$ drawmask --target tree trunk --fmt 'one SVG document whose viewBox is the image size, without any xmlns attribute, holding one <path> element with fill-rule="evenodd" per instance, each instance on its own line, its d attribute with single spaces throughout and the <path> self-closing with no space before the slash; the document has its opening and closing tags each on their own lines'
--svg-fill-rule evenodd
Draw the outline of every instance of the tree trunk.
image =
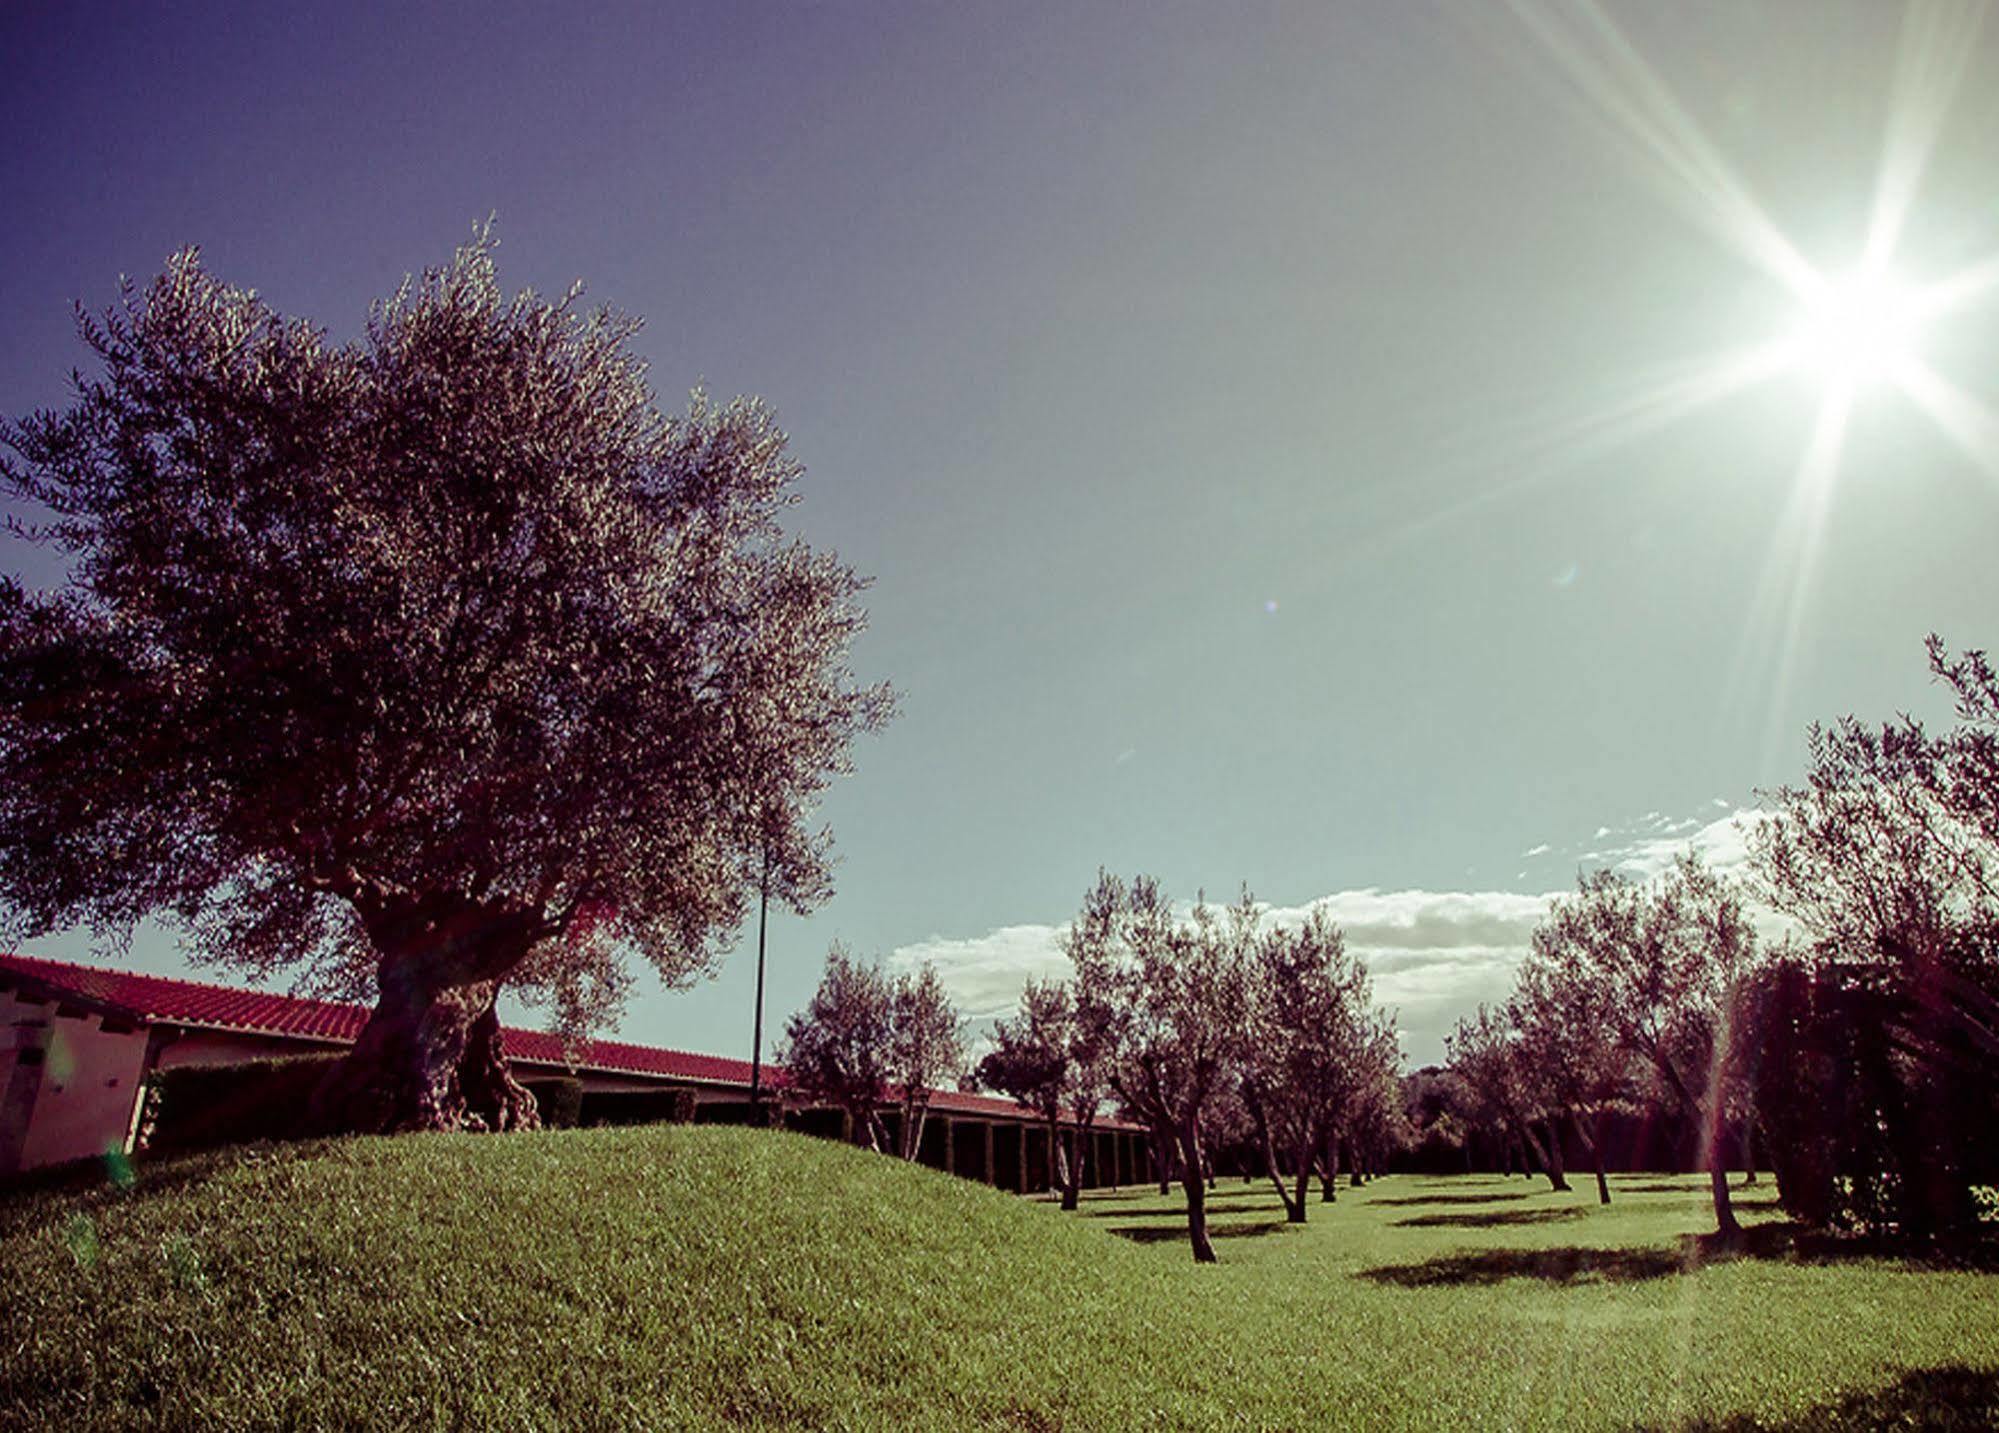
<svg viewBox="0 0 1999 1433">
<path fill-rule="evenodd" d="M 1358 1188 L 1362 1186 L 1363 1180 L 1360 1160 L 1357 1150 L 1349 1143 L 1346 1153 L 1349 1170 L 1349 1188 Z"/>
<path fill-rule="evenodd" d="M 1321 1183 L 1321 1200 L 1324 1204 L 1337 1202 L 1337 1183 L 1339 1175 L 1339 1138 L 1337 1133 L 1328 1133 L 1320 1160 L 1319 1172 Z"/>
<path fill-rule="evenodd" d="M 437 983 L 431 961 L 413 958 L 383 961 L 378 973 L 379 999 L 350 1051 L 326 1076 L 312 1097 L 311 1122 L 329 1132 L 383 1133 L 420 1130 L 519 1129 L 539 1127 L 534 1097 L 511 1078 L 493 1005 L 500 982 L 492 980 L 446 985 Z"/>
<path fill-rule="evenodd" d="M 1553 1114 L 1544 1117 L 1548 1135 L 1546 1166 L 1552 1189 L 1559 1192 L 1569 1192 L 1571 1188 L 1565 1177 L 1565 1170 L 1562 1131 L 1559 1119 Z"/>
<path fill-rule="evenodd" d="M 1073 1127 L 1067 1133 L 1065 1167 L 1066 1173 L 1062 1188 L 1061 1208 L 1066 1211 L 1075 1211 L 1079 1206 L 1080 1191 L 1083 1181 L 1086 1149 L 1077 1129 Z"/>
<path fill-rule="evenodd" d="M 1295 1196 L 1287 1210 L 1287 1217 L 1292 1222 L 1303 1224 L 1307 1222 L 1306 1205 L 1312 1169 L 1311 1148 L 1309 1134 L 1300 1143 L 1297 1152 L 1297 1166 L 1295 1176 Z"/>
<path fill-rule="evenodd" d="M 1288 1222 L 1305 1223 L 1303 1204 L 1303 1188 L 1309 1173 L 1307 1161 L 1301 1164 L 1299 1175 L 1300 1193 L 1295 1203 L 1287 1186 L 1278 1158 L 1274 1140 L 1260 1099 L 1254 1098 L 1247 1101 L 1258 1139 L 1258 1143 L 1268 1175 L 1279 1196 Z"/>
<path fill-rule="evenodd" d="M 1605 1158 L 1603 1150 L 1603 1124 L 1604 1116 L 1601 1110 L 1594 1110 L 1586 1122 L 1580 1115 L 1576 1120 L 1576 1129 L 1592 1159 L 1600 1204 L 1607 1205 L 1611 1202 L 1607 1182 Z"/>
<path fill-rule="evenodd" d="M 1756 1119 L 1753 1113 L 1743 1120 L 1743 1144 L 1745 1171 L 1745 1186 L 1755 1185 L 1758 1181 L 1755 1136 Z"/>
<path fill-rule="evenodd" d="M 1215 1263 L 1217 1259 L 1208 1232 L 1206 1211 L 1207 1177 L 1197 1129 L 1190 1122 L 1177 1133 L 1183 1161 L 1182 1179 L 1187 1205 L 1189 1235 L 1193 1256 L 1197 1263 Z"/>
<path fill-rule="evenodd" d="M 1175 1161 L 1174 1155 L 1175 1137 L 1169 1125 L 1155 1126 L 1152 1138 L 1152 1145 L 1159 1195 L 1163 1197 L 1170 1193 Z"/>
<path fill-rule="evenodd" d="M 1725 1239 L 1734 1239 L 1742 1235 L 1741 1227 L 1733 1214 L 1725 1164 L 1721 1151 L 1717 1150 L 1711 1158 L 1710 1167 L 1711 1183 L 1719 1236 Z"/>
</svg>

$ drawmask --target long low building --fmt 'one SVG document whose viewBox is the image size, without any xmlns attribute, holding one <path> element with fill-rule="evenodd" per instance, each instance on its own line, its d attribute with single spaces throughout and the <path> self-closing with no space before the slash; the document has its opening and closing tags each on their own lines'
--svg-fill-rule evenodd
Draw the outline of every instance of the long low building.
<svg viewBox="0 0 1999 1433">
<path fill-rule="evenodd" d="M 294 997 L 13 954 L 0 954 L 0 1174 L 135 1150 L 148 1079 L 157 1071 L 185 1065 L 215 1065 L 342 1049 L 355 1040 L 370 1013 L 366 1006 Z M 622 1094 L 683 1090 L 692 1092 L 696 1120 L 730 1120 L 746 1114 L 752 1073 L 749 1061 L 607 1040 L 588 1040 L 571 1051 L 552 1033 L 508 1027 L 502 1032 L 509 1059 L 523 1081 L 572 1076 L 583 1086 L 586 1115 L 593 1095 L 606 1102 Z M 919 1158 L 926 1164 L 1022 1193 L 1041 1192 L 1050 1186 L 1049 1134 L 1044 1122 L 1009 1100 L 939 1089 L 932 1092 Z M 1148 1136 L 1139 1126 L 1103 1119 L 1094 1128 L 1085 1179 L 1094 1186 L 1143 1182 L 1148 1178 Z M 819 1133 L 838 1134 L 842 1125 L 834 1111 L 794 1110 L 790 1122 Z M 782 1085 L 783 1072 L 765 1067 L 766 1086 Z"/>
</svg>

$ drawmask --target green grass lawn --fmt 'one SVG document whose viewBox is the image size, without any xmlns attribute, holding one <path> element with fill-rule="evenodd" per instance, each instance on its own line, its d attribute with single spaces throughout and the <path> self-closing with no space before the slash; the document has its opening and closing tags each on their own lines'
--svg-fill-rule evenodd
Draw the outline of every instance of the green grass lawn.
<svg viewBox="0 0 1999 1433">
<path fill-rule="evenodd" d="M 1075 1213 L 801 1136 L 701 1127 L 365 1140 L 214 1155 L 142 1168 L 138 1184 L 0 1195 L 0 1426 L 808 1426 L 881 1428 L 1878 1426 L 1959 1416 L 1967 1428 L 1999 1424 L 1999 1275 L 1798 1251 L 1776 1237 L 1768 1183 L 1740 1196 L 1753 1253 L 1706 1260 L 1689 1236 L 1710 1227 L 1700 1179 L 1619 1178 L 1608 1210 L 1584 1184 L 1565 1196 L 1519 1178 L 1384 1178 L 1287 1227 L 1269 1187 L 1224 1180 L 1214 1201 L 1219 1267 L 1192 1264 L 1176 1202 L 1146 1192 L 1092 1197 Z"/>
</svg>

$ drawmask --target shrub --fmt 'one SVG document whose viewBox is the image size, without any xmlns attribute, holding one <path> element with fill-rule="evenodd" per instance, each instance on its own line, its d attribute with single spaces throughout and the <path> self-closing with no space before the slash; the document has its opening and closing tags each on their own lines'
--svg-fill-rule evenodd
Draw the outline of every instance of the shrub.
<svg viewBox="0 0 1999 1433">
<path fill-rule="evenodd" d="M 176 1066 L 154 1071 L 148 1080 L 145 1120 L 141 1130 L 142 1148 L 156 1152 L 200 1149 L 257 1140 L 297 1140 L 330 1132 L 312 1125 L 309 1114 L 312 1093 L 341 1054 L 336 1052 L 222 1064 Z"/>
</svg>

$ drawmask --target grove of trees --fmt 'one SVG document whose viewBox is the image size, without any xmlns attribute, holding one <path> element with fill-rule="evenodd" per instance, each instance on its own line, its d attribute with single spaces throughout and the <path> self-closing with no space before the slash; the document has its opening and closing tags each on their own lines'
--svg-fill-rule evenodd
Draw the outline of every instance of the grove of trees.
<svg viewBox="0 0 1999 1433">
<path fill-rule="evenodd" d="M 0 488 L 43 515 L 27 532 L 67 565 L 53 592 L 0 578 L 0 893 L 19 939 L 78 923 L 115 936 L 156 913 L 180 922 L 200 955 L 257 974 L 302 966 L 306 985 L 374 1003 L 358 1042 L 315 1097 L 326 1126 L 367 1130 L 532 1126 L 534 1099 L 509 1076 L 494 1007 L 502 988 L 554 1005 L 565 1028 L 583 1031 L 616 1008 L 634 957 L 676 983 L 703 969 L 729 942 L 766 867 L 771 894 L 802 912 L 828 894 L 828 838 L 811 811 L 857 735 L 884 724 L 892 694 L 854 679 L 845 653 L 863 623 L 860 577 L 779 525 L 800 472 L 768 410 L 752 399 L 661 413 L 633 343 L 639 321 L 565 297 L 503 296 L 488 233 L 374 307 L 361 337 L 345 344 L 210 275 L 190 249 L 102 316 L 79 315 L 96 371 L 77 375 L 71 405 L 0 426 Z"/>
<path fill-rule="evenodd" d="M 1931 637 L 1930 669 L 1954 696 L 1958 723 L 1938 736 L 1907 716 L 1877 728 L 1850 717 L 1809 732 L 1810 769 L 1803 784 L 1765 793 L 1765 816 L 1751 828 L 1747 877 L 1728 880 L 1690 853 L 1648 882 L 1601 870 L 1582 874 L 1576 892 L 1552 902 L 1506 1005 L 1461 1022 L 1449 1041 L 1451 1070 L 1454 1113 L 1532 1158 L 1561 1186 L 1563 1130 L 1571 1127 L 1596 1161 L 1599 1199 L 1610 1200 L 1602 1157 L 1606 1121 L 1620 1111 L 1655 1110 L 1694 1133 L 1695 1160 L 1709 1174 L 1719 1235 L 1738 1236 L 1725 1167 L 1732 1154 L 1750 1169 L 1767 1158 L 1786 1212 L 1809 1224 L 1926 1239 L 1970 1234 L 1980 1219 L 1975 1189 L 1999 1176 L 1999 683 L 1982 652 L 1953 657 Z M 1791 933 L 1773 949 L 1759 947 L 1750 913 L 1756 904 L 1789 919 Z"/>
<path fill-rule="evenodd" d="M 1152 878 L 1099 875 L 1062 941 L 1074 971 L 1069 981 L 1030 984 L 1017 1016 L 999 1023 L 993 1051 L 979 1064 L 980 1081 L 1044 1115 L 1086 1127 L 1106 1101 L 1151 1132 L 1163 1190 L 1177 1172 L 1186 1200 L 1190 1244 L 1196 1261 L 1215 1260 L 1205 1209 L 1219 1145 L 1246 1139 L 1296 1223 L 1305 1221 L 1309 1178 L 1318 1171 L 1329 1199 L 1342 1147 L 1355 1173 L 1378 1166 L 1400 1133 L 1400 1102 L 1393 1079 L 1398 1053 L 1392 1020 L 1373 1007 L 1367 970 L 1346 952 L 1340 931 L 1319 911 L 1297 929 L 1267 927 L 1249 894 L 1224 910 L 1200 900 L 1182 913 Z M 1064 1206 L 1075 1207 L 1083 1139 L 1063 1176 Z"/>
</svg>

